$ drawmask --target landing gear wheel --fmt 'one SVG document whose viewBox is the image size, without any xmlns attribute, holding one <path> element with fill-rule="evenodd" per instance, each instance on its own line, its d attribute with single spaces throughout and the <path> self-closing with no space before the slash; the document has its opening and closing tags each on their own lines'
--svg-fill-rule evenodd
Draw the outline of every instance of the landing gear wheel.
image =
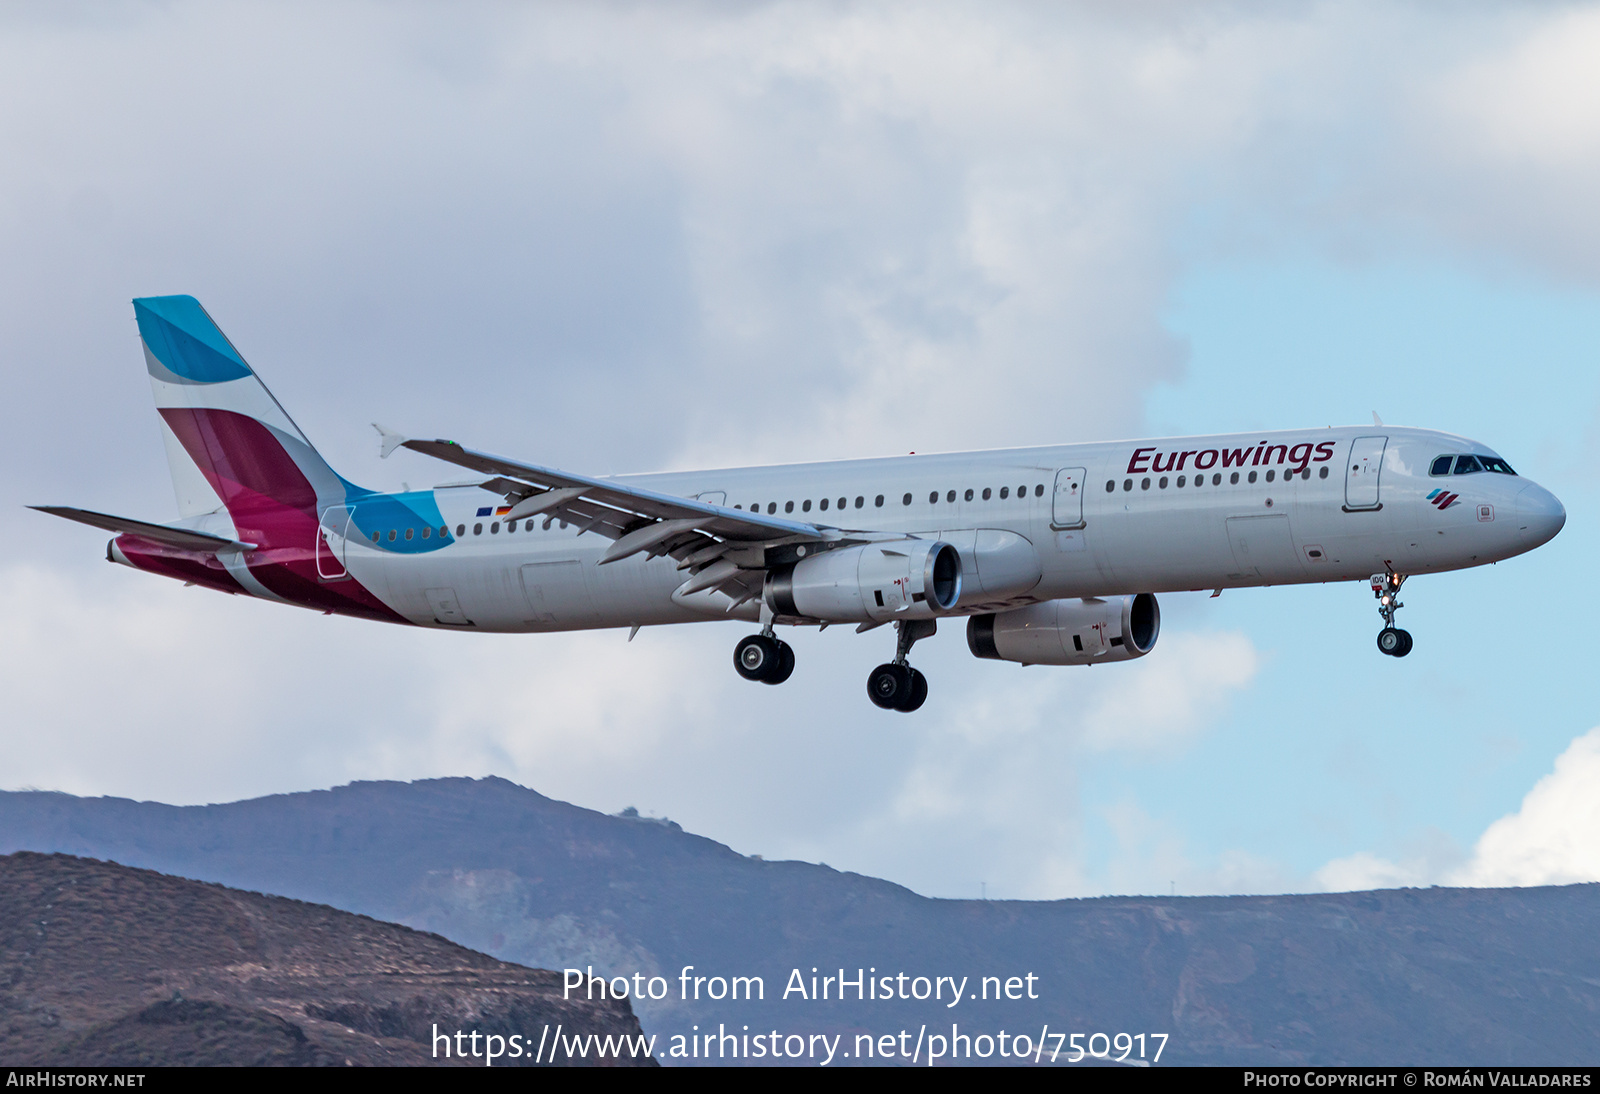
<svg viewBox="0 0 1600 1094">
<path fill-rule="evenodd" d="M 886 663 L 875 668 L 869 675 L 867 689 L 869 697 L 874 704 L 883 709 L 898 710 L 911 698 L 913 685 L 912 671 L 906 664 Z"/>
<path fill-rule="evenodd" d="M 781 643 L 777 639 L 758 634 L 746 637 L 737 644 L 734 653 L 734 663 L 737 671 L 746 680 L 764 682 L 780 668 L 782 659 Z M 792 672 L 792 652 L 790 656 Z"/>
<path fill-rule="evenodd" d="M 790 678 L 794 670 L 796 662 L 795 656 L 791 646 L 781 640 L 775 640 L 779 650 L 779 656 L 777 661 L 774 665 L 772 674 L 763 680 L 767 683 L 773 685 L 781 684 Z"/>
<path fill-rule="evenodd" d="M 1374 594 L 1378 601 L 1378 610 L 1385 623 L 1377 638 L 1378 649 L 1384 654 L 1396 657 L 1403 657 L 1410 653 L 1414 643 L 1409 632 L 1395 627 L 1395 613 L 1403 606 L 1397 598 L 1406 576 L 1390 572 L 1372 575 L 1370 582 Z"/>
<path fill-rule="evenodd" d="M 914 712 L 922 706 L 927 699 L 928 687 L 926 676 L 912 667 L 909 671 L 911 679 L 910 692 L 904 703 L 896 709 L 906 713 Z"/>
<path fill-rule="evenodd" d="M 795 655 L 789 644 L 768 635 L 758 634 L 749 636 L 738 643 L 734 653 L 734 661 L 737 672 L 745 679 L 774 685 L 782 683 L 792 675 L 795 667 Z"/>
</svg>

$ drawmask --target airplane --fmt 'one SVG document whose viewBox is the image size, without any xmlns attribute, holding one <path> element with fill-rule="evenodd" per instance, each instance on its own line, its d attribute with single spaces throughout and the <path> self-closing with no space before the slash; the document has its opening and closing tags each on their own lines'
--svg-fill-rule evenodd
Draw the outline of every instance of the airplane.
<svg viewBox="0 0 1600 1094">
<path fill-rule="evenodd" d="M 915 643 L 934 634 L 940 619 L 963 620 L 974 656 L 1029 665 L 1094 665 L 1146 656 L 1160 635 L 1159 593 L 1364 579 L 1378 600 L 1380 652 L 1404 658 L 1414 642 L 1394 621 L 1407 577 L 1485 565 L 1547 543 L 1566 522 L 1562 503 L 1480 442 L 1424 429 L 1366 426 L 1110 442 L 610 477 L 587 476 L 480 452 L 451 440 L 414 439 L 379 426 L 381 457 L 403 448 L 465 469 L 472 477 L 423 490 L 384 494 L 354 485 L 327 464 L 196 299 L 179 294 L 132 301 L 182 519 L 158 524 L 58 505 L 32 508 L 114 532 L 107 560 L 220 591 L 385 622 L 463 631 L 552 632 L 646 626 L 737 618 L 760 627 L 734 647 L 735 670 L 747 680 L 779 685 L 795 671 L 794 653 L 775 627 L 855 624 L 859 633 L 894 623 L 895 656 L 868 674 L 868 698 L 884 710 L 914 712 L 928 697 L 927 679 L 907 661 Z"/>
</svg>

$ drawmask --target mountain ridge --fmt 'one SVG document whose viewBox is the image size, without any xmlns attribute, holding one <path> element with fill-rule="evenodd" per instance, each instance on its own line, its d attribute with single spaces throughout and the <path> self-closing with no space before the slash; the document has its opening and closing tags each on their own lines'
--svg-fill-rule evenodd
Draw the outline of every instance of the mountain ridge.
<svg viewBox="0 0 1600 1094">
<path fill-rule="evenodd" d="M 776 1024 L 799 1032 L 882 1031 L 953 1021 L 988 1027 L 1171 1034 L 1168 1063 L 1539 1063 L 1592 1061 L 1600 1050 L 1591 1015 L 1600 1012 L 1600 959 L 1591 941 L 1600 922 L 1600 885 L 1510 890 L 1408 889 L 1362 893 L 1227 897 L 1100 897 L 1041 902 L 930 899 L 887 881 L 811 863 L 757 859 L 671 825 L 597 813 L 493 777 L 359 782 L 340 787 L 208 806 L 174 806 L 37 791 L 0 793 L 0 849 L 64 850 L 327 904 L 406 924 L 520 964 L 662 977 L 673 996 L 635 1004 L 647 1032 Z M 911 1000 L 784 1000 L 781 990 L 814 968 L 855 977 L 857 968 L 925 976 L 1038 977 L 1038 999 L 964 1000 L 957 1009 Z M 686 964 L 700 976 L 761 976 L 766 998 L 752 1001 L 679 1000 L 677 978 Z"/>
</svg>

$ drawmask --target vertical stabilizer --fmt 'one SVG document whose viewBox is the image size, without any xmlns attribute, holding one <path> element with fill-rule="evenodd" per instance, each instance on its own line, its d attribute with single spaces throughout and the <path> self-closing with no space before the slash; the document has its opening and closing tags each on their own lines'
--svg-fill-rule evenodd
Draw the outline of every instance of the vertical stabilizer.
<svg viewBox="0 0 1600 1094">
<path fill-rule="evenodd" d="M 165 441 L 180 512 L 188 517 L 225 507 L 237 526 L 268 534 L 291 516 L 312 519 L 326 506 L 344 503 L 347 484 L 328 466 L 195 298 L 182 295 L 134 299 L 133 303 Z"/>
</svg>

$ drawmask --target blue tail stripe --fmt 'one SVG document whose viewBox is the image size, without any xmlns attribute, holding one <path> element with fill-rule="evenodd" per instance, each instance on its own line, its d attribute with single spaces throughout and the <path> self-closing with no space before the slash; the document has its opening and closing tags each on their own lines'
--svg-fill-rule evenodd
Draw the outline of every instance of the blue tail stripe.
<svg viewBox="0 0 1600 1094">
<path fill-rule="evenodd" d="M 134 299 L 133 303 L 141 336 L 153 355 L 173 374 L 195 383 L 212 383 L 238 379 L 252 375 L 250 370 L 192 295 Z"/>
</svg>

